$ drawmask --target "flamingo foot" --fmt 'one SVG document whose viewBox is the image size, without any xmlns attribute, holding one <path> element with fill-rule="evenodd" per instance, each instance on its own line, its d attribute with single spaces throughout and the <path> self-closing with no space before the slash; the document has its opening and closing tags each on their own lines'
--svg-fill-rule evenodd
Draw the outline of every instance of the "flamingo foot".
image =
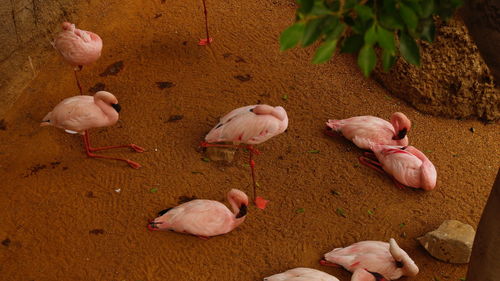
<svg viewBox="0 0 500 281">
<path fill-rule="evenodd" d="M 341 267 L 341 266 L 335 263 L 330 262 L 324 259 L 323 259 L 318 262 L 322 265 L 333 267 Z"/>
<path fill-rule="evenodd" d="M 130 144 L 129 147 L 130 147 L 135 151 L 140 153 L 145 152 L 145 149 L 141 147 L 134 144 Z"/>
<path fill-rule="evenodd" d="M 262 197 L 258 196 L 256 197 L 254 202 L 257 207 L 258 208 L 262 210 L 264 210 L 269 202 L 270 201 L 265 199 Z"/>
<path fill-rule="evenodd" d="M 139 163 L 126 159 L 125 158 L 125 162 L 127 162 L 127 163 L 130 167 L 134 169 L 138 169 L 142 167 Z"/>
<path fill-rule="evenodd" d="M 204 46 L 209 44 L 213 42 L 213 38 L 209 37 L 211 38 L 208 38 L 200 39 L 198 43 L 199 46 Z"/>
</svg>

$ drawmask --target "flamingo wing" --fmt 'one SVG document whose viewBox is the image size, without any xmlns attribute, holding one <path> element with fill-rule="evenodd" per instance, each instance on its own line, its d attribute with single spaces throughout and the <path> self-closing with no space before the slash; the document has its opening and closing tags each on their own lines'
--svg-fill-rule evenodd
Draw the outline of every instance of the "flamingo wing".
<svg viewBox="0 0 500 281">
<path fill-rule="evenodd" d="M 165 214 L 165 220 L 168 228 L 178 232 L 190 233 L 190 234 L 202 236 L 213 236 L 223 234 L 228 232 L 233 229 L 234 216 L 225 205 L 219 202 L 210 200 L 194 200 L 176 207 Z"/>
</svg>

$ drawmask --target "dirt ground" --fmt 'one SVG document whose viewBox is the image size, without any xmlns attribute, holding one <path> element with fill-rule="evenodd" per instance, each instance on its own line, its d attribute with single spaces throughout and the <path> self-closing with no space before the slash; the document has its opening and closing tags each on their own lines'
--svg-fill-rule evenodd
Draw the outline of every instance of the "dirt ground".
<svg viewBox="0 0 500 281">
<path fill-rule="evenodd" d="M 2 182 L 0 202 L 0 280 L 128 280 L 261 280 L 266 276 L 298 266 L 317 268 L 336 276 L 343 281 L 350 279 L 350 274 L 342 269 L 322 267 L 317 262 L 326 251 L 362 240 L 387 240 L 394 236 L 420 267 L 421 273 L 411 280 L 458 280 L 465 275 L 467 265 L 451 265 L 433 259 L 414 239 L 437 227 L 445 219 L 456 219 L 476 226 L 499 166 L 499 124 L 485 125 L 477 121 L 452 120 L 423 115 L 396 99 L 372 80 L 363 78 L 350 56 L 338 56 L 326 65 L 311 65 L 312 49 L 297 49 L 280 54 L 277 39 L 281 31 L 293 21 L 294 9 L 292 1 L 208 1 L 214 43 L 208 47 L 197 46 L 198 39 L 203 36 L 202 1 L 115 1 L 92 2 L 93 8 L 82 14 L 78 27 L 99 33 L 104 41 L 103 55 L 98 62 L 82 71 L 81 82 L 86 90 L 99 83 L 117 96 L 122 106 L 121 121 L 113 127 L 94 130 L 90 137 L 95 145 L 135 143 L 149 149 L 143 155 L 125 150 L 105 153 L 129 158 L 142 164 L 143 168 L 135 171 L 123 163 L 85 158 L 80 138 L 52 127 L 39 128 L 39 122 L 61 99 L 78 94 L 71 68 L 55 53 L 7 115 L 0 131 L 0 178 Z M 204 156 L 197 151 L 197 145 L 222 115 L 234 108 L 259 102 L 285 106 L 290 119 L 289 131 L 258 146 L 263 153 L 256 160 L 260 194 L 271 201 L 265 212 L 252 207 L 244 224 L 230 234 L 205 241 L 195 237 L 173 233 L 148 232 L 146 222 L 160 210 L 176 204 L 181 196 L 223 200 L 232 187 L 251 193 L 250 175 L 244 154 L 238 154 L 235 164 L 227 166 L 201 160 Z M 325 137 L 322 132 L 326 119 L 368 114 L 388 118 L 393 111 L 403 111 L 415 123 L 409 135 L 410 143 L 426 153 L 438 169 L 438 184 L 434 191 L 399 190 L 387 179 L 358 163 L 359 149 L 344 139 Z M 108 66 L 123 60 L 123 69 L 115 75 L 100 76 Z M 160 90 L 156 82 L 171 82 L 170 86 Z M 169 120 L 173 115 L 182 115 L 182 120 Z M 345 217 L 339 215 L 337 208 L 345 211 Z"/>
</svg>

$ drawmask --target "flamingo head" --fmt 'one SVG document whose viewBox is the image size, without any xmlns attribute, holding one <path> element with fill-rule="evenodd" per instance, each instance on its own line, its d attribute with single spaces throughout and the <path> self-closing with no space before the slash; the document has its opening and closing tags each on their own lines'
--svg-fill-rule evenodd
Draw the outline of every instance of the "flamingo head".
<svg viewBox="0 0 500 281">
<path fill-rule="evenodd" d="M 392 140 L 401 140 L 405 138 L 411 127 L 411 122 L 403 113 L 399 112 L 395 112 L 391 117 L 391 123 L 393 126 L 395 130 L 395 135 Z"/>
<path fill-rule="evenodd" d="M 418 274 L 419 270 L 418 266 L 415 263 L 410 257 L 404 250 L 400 248 L 395 239 L 391 238 L 389 241 L 390 246 L 389 250 L 391 254 L 395 261 L 397 267 L 402 269 L 403 275 L 408 276 L 415 276 Z"/>
<path fill-rule="evenodd" d="M 249 201 L 247 196 L 243 191 L 236 189 L 231 189 L 228 193 L 227 198 L 228 196 L 228 200 L 232 206 L 234 211 L 238 213 L 236 213 L 236 219 L 241 218 L 246 216 L 247 212 L 247 206 L 249 205 Z"/>
</svg>

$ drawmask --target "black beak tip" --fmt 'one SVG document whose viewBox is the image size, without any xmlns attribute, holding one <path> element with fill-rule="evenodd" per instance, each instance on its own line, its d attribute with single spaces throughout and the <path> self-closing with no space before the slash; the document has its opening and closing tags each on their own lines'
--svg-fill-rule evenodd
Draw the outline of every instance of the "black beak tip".
<svg viewBox="0 0 500 281">
<path fill-rule="evenodd" d="M 247 213 L 247 205 L 243 204 L 240 207 L 239 213 L 236 216 L 236 218 L 240 218 L 245 216 Z"/>
<path fill-rule="evenodd" d="M 119 113 L 121 110 L 121 106 L 118 104 L 111 104 L 112 107 Z"/>
</svg>

